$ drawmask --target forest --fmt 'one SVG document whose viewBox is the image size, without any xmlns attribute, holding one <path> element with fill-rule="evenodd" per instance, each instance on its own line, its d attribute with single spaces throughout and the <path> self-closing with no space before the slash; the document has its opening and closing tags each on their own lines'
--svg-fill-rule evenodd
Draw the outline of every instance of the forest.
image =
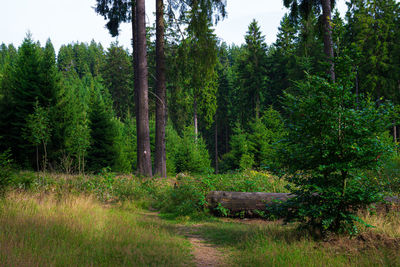
<svg viewBox="0 0 400 267">
<path fill-rule="evenodd" d="M 241 45 L 228 45 L 214 33 L 214 26 L 226 16 L 226 2 L 221 0 L 156 0 L 156 20 L 146 24 L 145 0 L 96 0 L 94 11 L 105 18 L 104 24 L 112 36 L 118 36 L 120 23 L 132 23 L 132 47 L 123 47 L 117 41 L 110 44 L 74 42 L 62 45 L 56 52 L 50 38 L 44 45 L 34 40 L 34 34 L 28 33 L 19 47 L 1 43 L 0 52 L 0 233 L 0 266 L 51 266 L 90 265 L 119 266 L 226 266 L 217 260 L 209 265 L 189 251 L 202 248 L 192 242 L 193 236 L 216 246 L 215 259 L 222 258 L 218 251 L 230 257 L 221 260 L 227 266 L 313 266 L 322 259 L 329 266 L 400 266 L 400 219 L 399 215 L 400 177 L 399 133 L 400 115 L 400 4 L 394 0 L 349 0 L 347 14 L 339 14 L 334 1 L 285 0 L 282 4 L 288 11 L 281 19 L 275 43 L 267 44 L 263 30 L 255 19 L 250 21 Z M 247 217 L 247 212 L 234 213 L 220 203 L 210 208 L 207 196 L 211 191 L 289 193 L 295 196 L 284 202 L 265 203 L 265 210 L 251 212 L 264 221 L 258 225 L 237 223 L 238 218 Z M 398 204 L 388 203 L 384 217 L 373 212 L 375 204 L 383 201 L 386 196 Z M 306 260 L 302 251 L 315 254 Z M 93 230 L 89 223 L 93 219 L 98 223 Z M 157 245 L 151 236 L 154 232 L 159 238 Z M 62 248 L 52 251 L 51 245 L 57 244 Z M 226 219 L 210 218 L 211 214 L 222 216 Z M 200 221 L 200 227 L 196 229 L 192 223 Z M 154 219 L 148 212 L 159 212 Z"/>
</svg>

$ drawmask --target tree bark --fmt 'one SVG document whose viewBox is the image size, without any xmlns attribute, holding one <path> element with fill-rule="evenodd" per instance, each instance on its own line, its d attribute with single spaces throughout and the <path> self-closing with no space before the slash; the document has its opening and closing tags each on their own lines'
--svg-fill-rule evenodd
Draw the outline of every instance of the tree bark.
<svg viewBox="0 0 400 267">
<path fill-rule="evenodd" d="M 211 208 L 215 208 L 219 205 L 229 210 L 231 214 L 233 214 L 241 212 L 245 212 L 251 214 L 255 212 L 255 210 L 261 211 L 265 211 L 267 203 L 271 204 L 275 201 L 285 201 L 293 196 L 287 193 L 274 193 L 252 192 L 238 192 L 216 191 L 211 191 L 207 196 L 207 201 L 210 207 Z"/>
<path fill-rule="evenodd" d="M 327 58 L 330 65 L 329 69 L 329 73 L 331 77 L 332 82 L 335 82 L 334 59 L 334 55 L 333 44 L 332 35 L 331 14 L 331 1 L 329 0 L 323 0 L 321 1 L 323 14 L 324 34 L 324 52 Z"/>
<path fill-rule="evenodd" d="M 198 96 L 194 95 L 194 107 L 193 105 L 194 112 L 193 110 L 194 128 L 195 138 L 197 141 L 198 133 L 198 122 L 197 105 L 197 97 Z"/>
<path fill-rule="evenodd" d="M 155 175 L 158 175 L 162 177 L 166 177 L 166 162 L 165 139 L 166 110 L 166 76 L 164 44 L 164 33 L 165 29 L 164 22 L 164 7 L 163 0 L 156 0 L 156 93 L 157 97 L 156 102 L 156 138 L 155 143 L 156 149 L 155 154 Z"/>
<path fill-rule="evenodd" d="M 43 146 L 44 150 L 44 156 L 43 169 L 44 173 L 46 173 L 47 163 L 47 152 L 46 145 L 44 141 L 42 141 Z"/>
<path fill-rule="evenodd" d="M 230 211 L 230 215 L 234 216 L 237 214 L 242 213 L 246 216 L 257 216 L 257 211 L 266 211 L 267 205 L 274 205 L 278 201 L 284 202 L 296 195 L 294 195 L 287 193 L 275 193 L 253 192 L 238 192 L 216 191 L 211 191 L 207 196 L 207 201 L 210 208 L 213 209 L 217 208 L 219 205 Z M 389 212 L 390 210 L 395 211 L 400 211 L 400 199 L 397 197 L 384 197 L 384 203 L 376 203 L 377 211 Z"/>
<path fill-rule="evenodd" d="M 36 159 L 37 171 L 39 174 L 39 158 L 38 145 L 36 145 Z"/>
<path fill-rule="evenodd" d="M 218 119 L 216 114 L 215 119 L 215 172 L 217 175 L 219 171 L 218 158 Z"/>
<path fill-rule="evenodd" d="M 137 41 L 135 47 L 137 63 L 136 61 L 137 70 L 136 72 L 137 76 L 135 90 L 137 94 L 136 98 L 137 112 L 136 116 L 137 126 L 137 168 L 138 174 L 149 177 L 152 176 L 149 130 L 148 107 L 148 78 L 147 59 L 146 36 L 145 13 L 145 0 L 136 0 L 136 33 L 135 37 Z"/>
</svg>

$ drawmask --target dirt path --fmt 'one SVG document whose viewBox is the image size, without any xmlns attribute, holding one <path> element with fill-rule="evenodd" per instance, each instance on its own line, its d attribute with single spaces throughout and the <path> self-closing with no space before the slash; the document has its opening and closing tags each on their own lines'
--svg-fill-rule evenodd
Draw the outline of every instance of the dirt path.
<svg viewBox="0 0 400 267">
<path fill-rule="evenodd" d="M 188 225 L 179 224 L 173 226 L 176 230 L 177 234 L 185 236 L 193 246 L 192 255 L 194 256 L 194 260 L 195 266 L 200 267 L 228 266 L 225 263 L 225 256 L 216 246 L 205 239 L 198 233 L 199 229 L 204 224 L 200 224 Z M 140 214 L 148 218 L 160 220 L 159 213 L 155 212 L 147 211 L 145 212 L 141 212 Z"/>
<path fill-rule="evenodd" d="M 191 225 L 190 226 L 184 225 L 178 225 L 178 233 L 183 235 L 189 240 L 193 247 L 192 255 L 193 253 L 195 263 L 197 267 L 203 267 L 224 266 L 228 266 L 224 262 L 224 256 L 221 251 L 219 251 L 215 245 L 211 244 L 205 239 L 197 233 L 198 228 L 202 226 L 201 224 Z"/>
</svg>

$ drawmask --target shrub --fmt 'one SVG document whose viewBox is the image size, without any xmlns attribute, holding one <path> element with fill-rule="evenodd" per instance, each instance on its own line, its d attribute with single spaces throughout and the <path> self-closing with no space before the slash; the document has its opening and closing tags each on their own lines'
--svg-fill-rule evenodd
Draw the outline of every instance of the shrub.
<svg viewBox="0 0 400 267">
<path fill-rule="evenodd" d="M 162 193 L 158 199 L 157 207 L 166 212 L 172 213 L 178 216 L 192 216 L 207 211 L 207 204 L 206 200 L 207 194 L 211 191 L 225 191 L 248 192 L 288 192 L 285 188 L 286 181 L 270 174 L 266 172 L 247 171 L 245 172 L 233 173 L 229 174 L 215 175 L 211 174 L 191 176 L 187 175 L 178 175 L 176 188 L 169 187 Z"/>
<path fill-rule="evenodd" d="M 303 226 L 308 226 L 324 233 L 328 231 L 356 234 L 357 229 L 354 221 L 361 221 L 356 215 L 357 210 L 380 200 L 381 196 L 379 187 L 362 174 L 361 170 L 375 169 L 381 162 L 381 158 L 390 151 L 390 146 L 379 138 L 389 125 L 389 115 L 388 106 L 383 104 L 377 105 L 369 99 L 360 96 L 358 102 L 355 95 L 351 92 L 349 84 L 341 85 L 337 83 L 333 84 L 320 77 L 308 76 L 307 80 L 298 83 L 299 95 L 285 94 L 285 109 L 288 115 L 287 126 L 289 130 L 287 141 L 288 147 L 283 153 L 288 172 L 289 181 L 293 184 L 289 189 L 297 196 L 286 202 L 286 208 L 285 220 L 290 221 L 300 221 Z"/>
</svg>

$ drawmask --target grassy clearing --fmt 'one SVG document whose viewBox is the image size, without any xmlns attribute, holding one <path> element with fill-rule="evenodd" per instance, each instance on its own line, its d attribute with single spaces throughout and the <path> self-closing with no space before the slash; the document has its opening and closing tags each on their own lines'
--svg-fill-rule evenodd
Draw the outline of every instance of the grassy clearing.
<svg viewBox="0 0 400 267">
<path fill-rule="evenodd" d="M 61 199 L 57 199 L 54 195 L 21 193 L 9 193 L 0 205 L 0 266 L 182 266 L 191 262 L 189 243 L 183 237 L 175 235 L 167 224 L 155 218 L 140 216 L 140 211 L 131 202 L 107 208 L 90 197 L 82 196 L 65 196 Z"/>
<path fill-rule="evenodd" d="M 198 229 L 199 233 L 212 242 L 231 251 L 229 266 L 400 266 L 400 240 L 396 240 L 385 236 L 376 235 L 375 232 L 369 232 L 364 234 L 360 237 L 351 239 L 343 237 L 333 237 L 325 241 L 315 241 L 305 232 L 299 232 L 294 225 L 289 225 L 283 226 L 277 222 L 267 222 L 259 220 L 252 224 L 238 223 L 237 220 L 226 220 L 225 222 L 209 223 Z M 400 225 L 399 221 L 396 226 Z"/>
<path fill-rule="evenodd" d="M 394 212 L 384 215 L 362 214 L 363 220 L 377 227 L 366 230 L 358 237 L 351 239 L 343 237 L 331 237 L 324 241 L 314 241 L 308 233 L 299 231 L 294 224 L 284 226 L 277 222 L 268 222 L 261 220 L 210 219 L 204 209 L 204 197 L 209 190 L 269 191 L 280 191 L 284 184 L 281 180 L 265 173 L 250 172 L 240 174 L 193 177 L 187 176 L 165 179 L 141 179 L 130 176 L 116 176 L 110 173 L 94 176 L 40 175 L 39 179 L 34 173 L 23 173 L 16 176 L 4 199 L 0 201 L 0 266 L 193 266 L 192 246 L 179 230 L 179 223 L 186 222 L 185 227 L 191 228 L 193 232 L 222 250 L 226 266 L 400 266 L 400 214 Z M 145 211 L 147 207 L 156 207 L 168 213 L 161 214 L 161 219 Z M 193 218 L 197 219 L 195 226 Z"/>
</svg>

